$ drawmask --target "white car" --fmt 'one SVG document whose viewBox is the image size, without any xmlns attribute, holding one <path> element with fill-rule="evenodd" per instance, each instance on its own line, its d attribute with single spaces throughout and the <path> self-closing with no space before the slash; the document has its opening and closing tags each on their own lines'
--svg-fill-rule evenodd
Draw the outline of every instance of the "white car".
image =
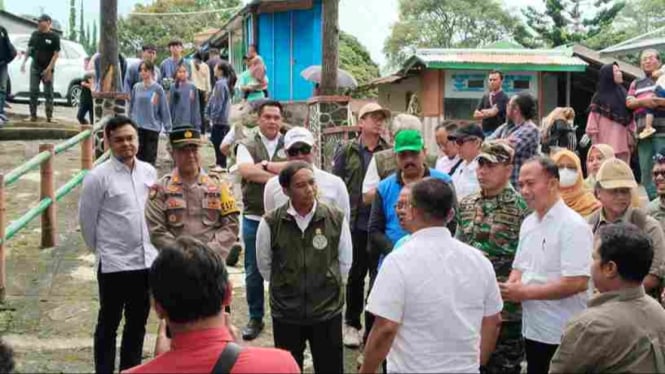
<svg viewBox="0 0 665 374">
<path fill-rule="evenodd" d="M 61 49 L 59 57 L 55 64 L 54 79 L 54 101 L 59 102 L 65 102 L 69 105 L 73 106 L 77 106 L 80 100 L 81 88 L 80 84 L 86 71 L 87 58 L 88 56 L 85 50 L 81 44 L 67 40 L 61 39 Z M 30 56 L 26 64 L 25 74 L 21 72 L 21 66 L 27 50 L 27 46 L 31 35 L 27 34 L 11 34 L 9 38 L 17 50 L 17 57 L 8 65 L 9 85 L 8 90 L 13 100 L 29 100 L 29 74 L 31 62 Z M 43 93 L 43 87 L 39 89 Z"/>
</svg>

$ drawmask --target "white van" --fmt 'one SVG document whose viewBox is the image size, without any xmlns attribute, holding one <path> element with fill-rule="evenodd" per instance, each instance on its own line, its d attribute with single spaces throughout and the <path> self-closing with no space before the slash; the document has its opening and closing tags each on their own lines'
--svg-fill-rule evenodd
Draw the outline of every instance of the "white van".
<svg viewBox="0 0 665 374">
<path fill-rule="evenodd" d="M 64 102 L 72 106 L 77 106 L 80 100 L 81 88 L 80 84 L 86 71 L 87 53 L 81 44 L 67 40 L 61 39 L 61 49 L 59 57 L 55 64 L 54 79 L 54 101 L 59 102 Z M 30 34 L 13 34 L 8 37 L 17 50 L 17 57 L 8 65 L 9 85 L 8 89 L 9 95 L 13 100 L 29 100 L 29 72 L 31 61 L 30 57 L 26 63 L 25 73 L 21 73 L 21 66 L 26 53 Z"/>
</svg>

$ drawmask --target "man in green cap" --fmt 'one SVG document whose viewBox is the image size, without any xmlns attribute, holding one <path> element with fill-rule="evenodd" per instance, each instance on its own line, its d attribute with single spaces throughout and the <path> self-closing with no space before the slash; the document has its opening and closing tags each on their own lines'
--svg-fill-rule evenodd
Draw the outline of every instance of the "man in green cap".
<svg viewBox="0 0 665 374">
<path fill-rule="evenodd" d="M 428 177 L 439 179 L 450 184 L 452 189 L 452 181 L 449 175 L 428 167 L 425 163 L 426 157 L 426 151 L 420 131 L 412 129 L 405 129 L 396 134 L 394 147 L 397 166 L 397 171 L 380 182 L 377 187 L 375 197 L 372 205 L 369 222 L 369 247 L 370 255 L 377 255 L 382 258 L 391 252 L 395 244 L 409 233 L 401 226 L 396 210 L 400 192 L 405 185 L 414 183 Z M 366 325 L 365 341 L 371 329 L 372 316 L 368 313 L 366 317 Z M 376 273 L 370 275 L 370 291 L 376 277 Z M 451 216 L 449 221 L 454 221 Z"/>
<path fill-rule="evenodd" d="M 239 211 L 229 185 L 215 176 L 207 174 L 201 166 L 200 146 L 204 144 L 199 131 L 191 126 L 177 128 L 168 135 L 175 164 L 175 169 L 152 186 L 146 208 L 146 218 L 152 243 L 158 250 L 174 245 L 177 238 L 182 235 L 189 235 L 203 242 L 216 251 L 225 259 L 238 237 L 238 219 Z M 169 349 L 162 324 L 156 350 L 160 352 Z"/>
<path fill-rule="evenodd" d="M 476 174 L 481 191 L 467 196 L 460 201 L 457 217 L 458 226 L 456 234 L 457 239 L 482 251 L 492 262 L 498 281 L 505 282 L 509 276 L 519 240 L 519 233 L 522 222 L 530 212 L 526 203 L 510 183 L 510 177 L 512 173 L 514 152 L 512 148 L 504 143 L 495 141 L 490 141 L 482 144 L 477 160 Z M 524 350 L 521 335 L 521 312 L 519 304 L 505 302 L 502 314 L 502 328 L 496 348 L 487 365 L 487 372 L 494 373 L 519 372 Z"/>
</svg>

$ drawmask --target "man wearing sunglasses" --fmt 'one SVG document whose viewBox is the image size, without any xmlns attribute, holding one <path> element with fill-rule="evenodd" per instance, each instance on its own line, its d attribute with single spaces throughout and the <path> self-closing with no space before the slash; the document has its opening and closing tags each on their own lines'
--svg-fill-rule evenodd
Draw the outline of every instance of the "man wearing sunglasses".
<svg viewBox="0 0 665 374">
<path fill-rule="evenodd" d="M 659 300 L 662 289 L 662 282 L 665 275 L 665 270 L 663 266 L 665 262 L 665 238 L 662 228 L 656 219 L 645 214 L 642 210 L 631 207 L 633 190 L 638 187 L 631 169 L 625 162 L 616 158 L 605 160 L 601 166 L 596 177 L 595 195 L 603 207 L 587 218 L 595 235 L 598 235 L 599 229 L 608 224 L 625 222 L 634 224 L 638 227 L 649 237 L 653 247 L 653 259 L 649 273 L 642 282 L 647 293 Z"/>
<path fill-rule="evenodd" d="M 503 142 L 491 141 L 483 144 L 477 159 L 476 175 L 481 191 L 461 199 L 457 216 L 458 228 L 456 234 L 457 239 L 482 251 L 492 263 L 498 282 L 507 281 L 517 249 L 521 224 L 530 211 L 523 197 L 510 185 L 510 177 L 512 173 L 514 150 Z M 496 348 L 487 365 L 487 372 L 520 372 L 520 366 L 524 353 L 524 347 L 521 335 L 521 309 L 518 303 L 505 302 L 501 317 L 502 325 Z"/>
<path fill-rule="evenodd" d="M 311 132 L 307 129 L 303 127 L 294 127 L 285 134 L 284 139 L 287 161 L 304 161 L 313 166 L 315 181 L 318 187 L 317 199 L 323 202 L 336 207 L 343 212 L 348 220 L 350 220 L 350 206 L 349 195 L 345 185 L 341 178 L 337 176 L 322 170 L 313 165 L 314 157 L 313 149 L 315 146 L 315 141 Z M 290 199 L 284 193 L 281 184 L 280 186 L 278 175 L 268 181 L 264 189 L 264 211 L 268 212 L 287 203 Z"/>
<path fill-rule="evenodd" d="M 480 147 L 485 136 L 480 126 L 476 124 L 470 124 L 461 127 L 456 130 L 454 134 L 455 141 L 458 148 L 458 154 L 463 161 L 451 176 L 454 184 L 458 199 L 460 200 L 469 195 L 480 191 L 476 170 L 479 164 L 476 159 L 480 152 Z"/>
</svg>

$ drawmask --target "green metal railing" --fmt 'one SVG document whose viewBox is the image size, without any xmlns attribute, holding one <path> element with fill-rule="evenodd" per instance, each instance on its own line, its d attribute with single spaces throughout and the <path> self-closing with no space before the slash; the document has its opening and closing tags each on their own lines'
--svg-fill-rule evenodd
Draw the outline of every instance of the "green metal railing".
<svg viewBox="0 0 665 374">
<path fill-rule="evenodd" d="M 41 215 L 42 248 L 55 246 L 56 228 L 55 204 L 81 184 L 85 176 L 92 167 L 108 159 L 109 153 L 105 153 L 93 163 L 94 153 L 94 134 L 102 129 L 104 123 L 99 123 L 93 127 L 89 125 L 82 125 L 80 133 L 56 145 L 50 144 L 41 144 L 39 153 L 26 162 L 5 174 L 0 174 L 0 233 L 5 233 L 0 239 L 0 302 L 4 301 L 6 278 L 4 245 L 37 217 Z M 18 182 L 24 175 L 39 167 L 40 169 L 40 199 L 38 203 L 6 227 L 6 189 Z M 81 170 L 77 173 L 62 186 L 55 190 L 54 181 L 53 161 L 56 156 L 80 144 L 81 146 Z"/>
</svg>

